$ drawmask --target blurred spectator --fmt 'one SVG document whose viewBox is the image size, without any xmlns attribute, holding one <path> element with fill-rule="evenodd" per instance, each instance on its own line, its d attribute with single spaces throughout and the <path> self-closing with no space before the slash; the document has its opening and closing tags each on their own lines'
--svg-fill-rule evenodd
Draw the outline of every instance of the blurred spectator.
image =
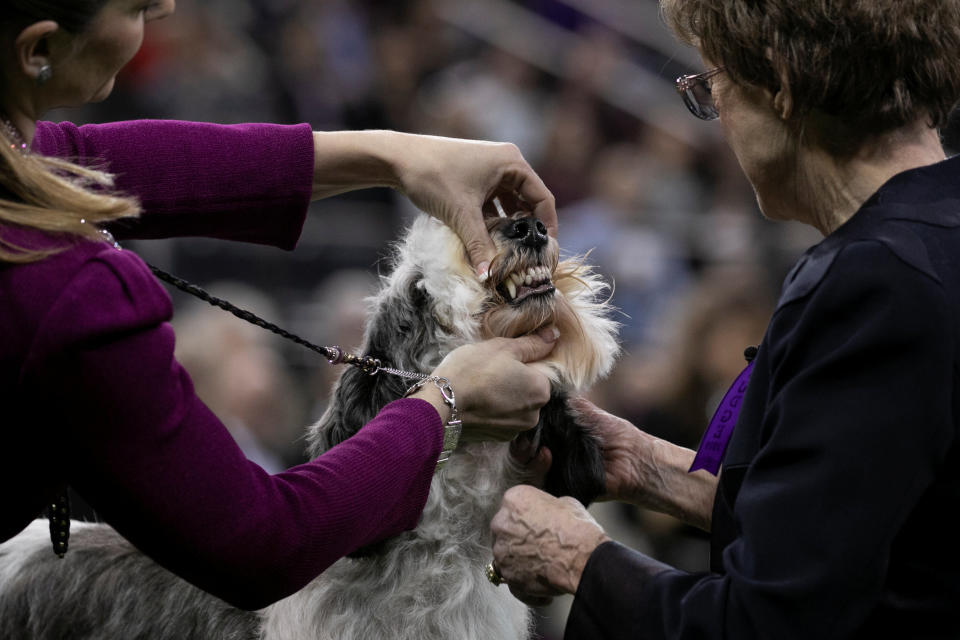
<svg viewBox="0 0 960 640">
<path fill-rule="evenodd" d="M 543 144 L 541 122 L 544 98 L 536 87 L 537 73 L 532 67 L 497 49 L 487 48 L 477 58 L 459 63 L 441 72 L 421 97 L 421 105 L 425 113 L 425 124 L 435 123 L 434 133 L 492 140 L 508 140 L 516 144 L 532 163 L 540 157 Z"/>
<path fill-rule="evenodd" d="M 591 253 L 586 261 L 596 265 L 615 285 L 613 302 L 625 315 L 622 338 L 628 349 L 656 339 L 654 331 L 660 324 L 661 317 L 687 285 L 691 276 L 684 247 L 666 232 L 649 203 L 651 197 L 660 187 L 656 185 L 657 175 L 647 169 L 657 158 L 649 158 L 642 147 L 634 144 L 616 144 L 607 147 L 597 154 L 590 171 L 589 196 L 561 209 L 563 244 L 566 250 L 576 254 Z"/>
<path fill-rule="evenodd" d="M 296 8 L 288 19 L 281 23 L 276 39 L 275 60 L 282 86 L 291 103 L 293 120 L 310 122 L 316 129 L 334 129 L 343 127 L 344 113 L 350 109 L 359 109 L 370 99 L 375 81 L 375 67 L 373 44 L 363 16 L 347 2 L 337 0 L 321 3 L 304 3 Z"/>
<path fill-rule="evenodd" d="M 158 23 L 149 36 L 147 54 L 152 57 L 149 82 L 139 83 L 134 76 L 139 106 L 154 117 L 229 123 L 280 119 L 274 104 L 276 91 L 270 80 L 268 60 L 263 51 L 255 44 L 246 28 L 244 16 L 250 16 L 249 3 L 239 0 L 227 8 L 206 3 L 188 2 L 180 3 L 174 15 Z"/>
<path fill-rule="evenodd" d="M 368 298 L 376 290 L 376 279 L 370 272 L 356 269 L 345 269 L 332 274 L 319 285 L 305 303 L 295 308 L 291 326 L 293 331 L 303 336 L 310 336 L 313 342 L 326 346 L 338 346 L 348 353 L 357 354 L 363 339 L 368 309 Z M 333 366 L 319 360 L 308 351 L 302 350 L 297 353 L 297 358 L 309 373 L 306 387 L 310 409 L 310 422 L 318 420 L 329 401 L 333 385 L 344 371 L 344 366 Z"/>
<path fill-rule="evenodd" d="M 736 266 L 716 268 L 702 274 L 696 286 L 672 315 L 674 334 L 667 347 L 669 367 L 663 372 L 666 383 L 660 390 L 662 395 L 656 405 L 651 407 L 625 407 L 629 414 L 637 418 L 636 423 L 656 436 L 690 448 L 696 448 L 705 427 L 724 393 L 746 364 L 743 354 L 745 347 L 759 345 L 774 306 L 775 298 L 765 273 L 755 267 Z"/>
<path fill-rule="evenodd" d="M 602 145 L 593 100 L 586 96 L 570 94 L 559 96 L 545 112 L 545 138 L 541 161 L 535 165 L 543 180 L 553 191 L 559 208 L 587 197 L 590 191 L 589 180 L 592 162 Z M 560 226 L 567 224 L 561 218 Z"/>
<path fill-rule="evenodd" d="M 223 421 L 248 458 L 273 474 L 281 471 L 302 458 L 300 439 L 303 433 L 295 384 L 284 366 L 278 349 L 279 339 L 259 327 L 198 301 L 187 309 L 178 312 L 173 323 L 178 337 L 175 355 L 191 375 L 197 394 Z M 208 291 L 264 318 L 278 318 L 276 308 L 264 294 L 237 283 L 215 283 Z"/>
</svg>

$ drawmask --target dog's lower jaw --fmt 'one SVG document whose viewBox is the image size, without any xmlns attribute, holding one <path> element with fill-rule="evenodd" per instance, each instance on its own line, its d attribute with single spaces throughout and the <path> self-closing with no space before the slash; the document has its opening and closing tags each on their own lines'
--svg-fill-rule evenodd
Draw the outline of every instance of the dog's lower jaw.
<svg viewBox="0 0 960 640">
<path fill-rule="evenodd" d="M 390 638 L 394 640 L 429 638 L 454 638 L 466 640 L 486 640 L 490 638 L 527 638 L 531 631 L 531 619 L 528 608 L 512 596 L 506 587 L 495 588 L 485 577 L 484 566 L 491 560 L 489 524 L 506 489 L 520 480 L 520 470 L 510 457 L 508 444 L 472 444 L 460 448 L 434 480 L 418 528 L 385 542 L 381 553 L 360 559 L 343 559 L 326 570 L 323 575 L 296 594 L 264 611 L 263 639 L 292 640 L 358 638 Z"/>
</svg>

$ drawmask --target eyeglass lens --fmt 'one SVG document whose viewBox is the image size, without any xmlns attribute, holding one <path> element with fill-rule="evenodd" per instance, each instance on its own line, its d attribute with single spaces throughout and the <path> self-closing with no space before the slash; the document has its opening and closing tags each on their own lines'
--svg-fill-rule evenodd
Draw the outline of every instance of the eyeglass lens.
<svg viewBox="0 0 960 640">
<path fill-rule="evenodd" d="M 703 78 L 691 82 L 682 94 L 686 105 L 691 112 L 697 117 L 706 120 L 716 119 L 719 115 L 709 86 L 710 80 Z"/>
</svg>

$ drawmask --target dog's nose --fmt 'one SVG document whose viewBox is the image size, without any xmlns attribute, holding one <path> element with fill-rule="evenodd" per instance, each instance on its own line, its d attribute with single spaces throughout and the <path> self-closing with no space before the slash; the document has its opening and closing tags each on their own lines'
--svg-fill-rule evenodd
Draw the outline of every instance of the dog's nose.
<svg viewBox="0 0 960 640">
<path fill-rule="evenodd" d="M 547 231 L 545 225 L 539 220 L 533 217 L 525 217 L 513 221 L 504 232 L 507 238 L 513 239 L 518 241 L 523 245 L 534 248 L 540 248 L 547 244 L 548 240 Z"/>
</svg>

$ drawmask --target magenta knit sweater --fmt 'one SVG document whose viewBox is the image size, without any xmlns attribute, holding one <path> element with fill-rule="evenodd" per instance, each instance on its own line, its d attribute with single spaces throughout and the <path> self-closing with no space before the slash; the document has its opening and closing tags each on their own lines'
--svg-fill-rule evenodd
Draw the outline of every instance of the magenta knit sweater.
<svg viewBox="0 0 960 640">
<path fill-rule="evenodd" d="M 313 461 L 272 476 L 245 458 L 223 425 L 195 395 L 189 376 L 174 358 L 171 300 L 138 256 L 103 243 L 80 242 L 50 258 L 27 265 L 0 264 L 0 439 L 0 541 L 10 538 L 38 516 L 59 487 L 68 483 L 123 535 L 159 563 L 198 586 L 238 606 L 256 609 L 291 594 L 349 551 L 415 527 L 425 502 L 442 439 L 442 422 L 432 406 L 418 399 L 392 402 L 358 434 Z M 92 126 L 40 123 L 33 147 L 36 152 L 82 161 L 102 160 L 118 179 L 117 187 L 140 198 L 146 212 L 140 219 L 112 227 L 118 239 L 200 235 L 293 248 L 298 238 L 311 191 L 313 144 L 309 126 L 258 125 L 225 126 L 167 121 L 143 121 Z M 4 239 L 41 245 L 52 241 L 36 233 L 0 227 Z"/>
</svg>

